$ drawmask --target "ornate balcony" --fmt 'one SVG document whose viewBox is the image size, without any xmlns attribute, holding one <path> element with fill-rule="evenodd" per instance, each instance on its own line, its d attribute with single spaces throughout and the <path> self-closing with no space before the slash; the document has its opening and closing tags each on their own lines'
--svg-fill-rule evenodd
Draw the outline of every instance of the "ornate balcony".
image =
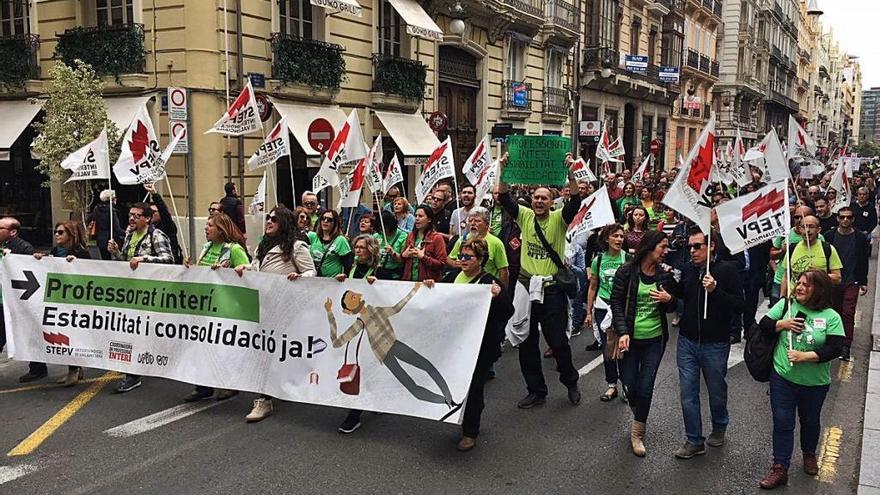
<svg viewBox="0 0 880 495">
<path fill-rule="evenodd" d="M 544 102 L 543 111 L 545 120 L 549 119 L 554 120 L 563 121 L 568 117 L 569 111 L 570 96 L 568 90 L 563 88 L 544 87 Z"/>
<path fill-rule="evenodd" d="M 39 36 L 31 34 L 22 36 L 8 36 L 0 37 L 0 91 L 11 91 L 26 89 L 28 82 L 38 80 L 40 76 L 40 71 L 38 63 Z"/>
<path fill-rule="evenodd" d="M 546 0 L 544 6 L 545 20 L 544 30 L 550 36 L 557 35 L 567 41 L 573 42 L 577 37 L 578 32 L 577 13 L 575 6 L 564 0 Z"/>
<path fill-rule="evenodd" d="M 501 104 L 502 110 L 502 117 L 506 119 L 515 119 L 522 120 L 527 119 L 532 110 L 532 103 L 531 99 L 532 93 L 532 87 L 530 83 L 508 80 L 502 82 L 502 100 Z"/>
<path fill-rule="evenodd" d="M 272 64 L 272 77 L 269 88 L 275 92 L 288 94 L 302 99 L 320 101 L 331 101 L 338 91 L 345 74 L 345 63 L 342 53 L 345 49 L 341 46 L 279 33 L 273 33 L 270 42 L 273 57 Z"/>
<path fill-rule="evenodd" d="M 419 106 L 424 97 L 426 85 L 427 65 L 414 60 L 382 54 L 375 53 L 372 55 L 374 70 L 373 89 L 373 105 L 382 107 L 413 111 Z"/>
<path fill-rule="evenodd" d="M 143 75 L 144 88 L 146 83 L 145 67 L 144 28 L 142 24 L 122 24 L 124 25 L 89 27 L 75 27 L 57 35 L 58 41 L 55 50 L 55 56 L 60 58 L 65 64 L 70 65 L 77 59 L 91 65 L 97 74 L 103 76 L 112 76 L 119 85 L 123 85 L 122 75 Z M 136 82 L 135 89 L 141 84 Z"/>
</svg>

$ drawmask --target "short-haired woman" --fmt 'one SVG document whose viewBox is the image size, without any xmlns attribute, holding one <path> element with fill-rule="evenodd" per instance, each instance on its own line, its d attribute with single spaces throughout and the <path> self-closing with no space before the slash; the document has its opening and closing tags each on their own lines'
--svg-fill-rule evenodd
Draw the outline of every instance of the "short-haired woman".
<svg viewBox="0 0 880 495">
<path fill-rule="evenodd" d="M 810 270 L 799 276 L 790 309 L 786 298 L 777 302 L 760 323 L 761 331 L 778 337 L 773 356 L 773 365 L 770 383 L 770 400 L 773 419 L 773 464 L 769 474 L 760 481 L 761 488 L 770 489 L 787 484 L 789 467 L 794 445 L 794 433 L 796 417 L 800 422 L 800 442 L 803 458 L 803 471 L 812 477 L 818 473 L 816 452 L 820 431 L 820 413 L 831 383 L 831 361 L 839 356 L 845 337 L 841 316 L 832 309 L 833 282 L 824 271 Z"/>
<path fill-rule="evenodd" d="M 319 215 L 314 231 L 308 233 L 311 254 L 320 277 L 334 277 L 342 273 L 347 273 L 351 266 L 353 257 L 350 244 L 341 230 L 341 220 L 339 214 L 334 210 L 326 210 Z"/>
</svg>

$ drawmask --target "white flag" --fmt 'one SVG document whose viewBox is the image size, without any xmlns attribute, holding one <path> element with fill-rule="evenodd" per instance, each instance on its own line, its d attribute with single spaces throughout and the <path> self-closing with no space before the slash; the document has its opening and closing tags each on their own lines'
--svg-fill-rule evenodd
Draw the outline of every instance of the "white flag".
<svg viewBox="0 0 880 495">
<path fill-rule="evenodd" d="M 492 164 L 491 149 L 488 136 L 486 134 L 465 162 L 463 166 L 463 174 L 471 184 L 476 185 L 479 176 Z"/>
<path fill-rule="evenodd" d="M 418 204 L 422 204 L 425 198 L 431 191 L 438 181 L 445 178 L 450 178 L 454 177 L 454 161 L 451 141 L 448 136 L 433 152 L 428 159 L 425 165 L 422 173 L 415 186 L 416 199 Z"/>
<path fill-rule="evenodd" d="M 852 203 L 853 197 L 849 180 L 852 176 L 852 172 L 849 160 L 842 156 L 838 161 L 838 165 L 833 175 L 829 184 L 829 188 L 834 189 L 837 193 L 835 201 L 831 207 L 831 211 L 836 214 L 841 207 L 848 206 Z"/>
<path fill-rule="evenodd" d="M 643 181 L 646 174 L 648 165 L 653 155 L 648 154 L 643 161 L 637 170 L 632 174 L 631 181 L 634 182 L 639 181 Z"/>
<path fill-rule="evenodd" d="M 253 88 L 249 78 L 247 83 L 241 92 L 224 114 L 205 134 L 210 133 L 217 133 L 230 136 L 239 136 L 262 130 L 262 125 Z"/>
<path fill-rule="evenodd" d="M 373 193 L 384 192 L 384 182 L 381 168 L 384 160 L 382 144 L 382 137 L 381 133 L 375 138 L 374 143 L 367 156 L 367 166 L 366 175 L 367 185 Z"/>
<path fill-rule="evenodd" d="M 790 174 L 788 165 L 775 129 L 771 128 L 767 135 L 764 138 L 755 148 L 748 150 L 744 159 L 747 161 L 752 161 L 754 165 L 763 171 L 762 182 L 769 183 L 790 179 Z"/>
<path fill-rule="evenodd" d="M 364 156 L 339 185 L 340 193 L 340 199 L 337 208 L 341 208 L 345 207 L 352 208 L 359 206 L 361 193 L 365 184 L 365 180 L 367 164 L 367 158 Z"/>
<path fill-rule="evenodd" d="M 611 204 L 606 185 L 604 185 L 586 198 L 582 200 L 580 208 L 577 214 L 569 225 L 566 236 L 569 241 L 581 233 L 615 223 L 614 213 Z"/>
<path fill-rule="evenodd" d="M 313 186 L 312 191 L 316 193 L 331 185 L 336 186 L 340 183 L 339 170 L 343 165 L 361 160 L 367 156 L 367 151 L 357 111 L 353 109 L 330 145 L 325 158 L 318 172 L 313 179 Z"/>
<path fill-rule="evenodd" d="M 65 183 L 73 181 L 93 179 L 110 179 L 109 150 L 106 129 L 103 129 L 97 138 L 71 154 L 61 162 L 61 167 L 73 172 Z"/>
<path fill-rule="evenodd" d="M 751 175 L 749 167 L 744 158 L 746 152 L 741 133 L 739 129 L 737 129 L 736 139 L 730 156 L 731 166 L 729 171 L 731 176 L 738 185 L 743 187 L 751 182 Z"/>
<path fill-rule="evenodd" d="M 715 115 L 713 111 L 709 121 L 686 159 L 683 166 L 661 202 L 695 222 L 704 233 L 708 233 L 710 228 L 711 201 L 709 195 L 710 176 L 714 154 L 715 130 Z"/>
<path fill-rule="evenodd" d="M 787 182 L 779 181 L 763 187 L 756 191 L 720 204 L 715 208 L 718 218 L 721 233 L 725 246 L 730 250 L 731 254 L 735 254 L 785 234 L 790 224 L 788 202 Z"/>
<path fill-rule="evenodd" d="M 597 159 L 602 162 L 613 162 L 622 163 L 623 161 L 616 158 L 625 154 L 625 151 L 622 142 L 619 137 L 613 142 L 610 141 L 610 137 L 607 131 L 607 123 L 603 128 L 596 154 Z"/>
<path fill-rule="evenodd" d="M 584 161 L 583 158 L 578 158 L 575 162 L 571 169 L 576 182 L 593 182 L 598 180 L 590 169 L 590 161 Z"/>
<path fill-rule="evenodd" d="M 113 172 L 119 182 L 124 185 L 130 185 L 156 182 L 165 176 L 164 165 L 161 161 L 159 142 L 149 115 L 146 106 L 142 106 L 132 121 L 123 138 L 121 151 L 118 159 L 113 168 Z"/>
<path fill-rule="evenodd" d="M 818 147 L 814 141 L 790 114 L 788 128 L 787 159 L 789 160 L 796 159 L 800 160 L 810 158 L 815 159 L 815 155 Z"/>
<path fill-rule="evenodd" d="M 479 203 L 486 194 L 490 192 L 497 181 L 498 177 L 498 161 L 494 160 L 488 167 L 484 167 L 477 179 L 475 185 L 474 183 L 476 202 Z"/>
<path fill-rule="evenodd" d="M 266 173 L 264 170 L 262 179 L 257 188 L 253 197 L 250 207 L 251 214 L 255 215 L 263 211 L 266 199 Z"/>
<path fill-rule="evenodd" d="M 289 133 L 287 121 L 287 117 L 285 114 L 272 129 L 266 137 L 261 145 L 247 162 L 248 170 L 252 171 L 274 163 L 282 157 L 290 155 Z"/>
<path fill-rule="evenodd" d="M 395 185 L 403 182 L 403 176 L 399 158 L 396 151 L 390 163 L 384 179 L 383 194 L 387 194 L 390 188 Z"/>
<path fill-rule="evenodd" d="M 712 169 L 710 173 L 710 182 L 717 183 L 729 184 L 733 182 L 733 180 L 729 172 L 730 164 L 723 152 L 723 148 L 716 148 L 714 155 L 714 159 Z"/>
</svg>

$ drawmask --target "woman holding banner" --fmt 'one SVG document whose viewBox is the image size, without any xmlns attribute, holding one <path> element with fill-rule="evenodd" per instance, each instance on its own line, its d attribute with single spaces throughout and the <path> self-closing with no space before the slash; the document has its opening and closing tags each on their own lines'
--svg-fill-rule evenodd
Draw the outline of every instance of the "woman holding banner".
<svg viewBox="0 0 880 495">
<path fill-rule="evenodd" d="M 674 297 L 669 293 L 675 283 L 671 273 L 664 271 L 661 264 L 668 248 L 668 240 L 662 232 L 650 231 L 645 233 L 633 258 L 618 269 L 615 275 L 611 296 L 612 326 L 608 333 L 608 341 L 612 349 L 617 349 L 612 358 L 622 359 L 620 367 L 625 393 L 633 414 L 630 437 L 633 454 L 643 458 L 646 454 L 644 442 L 647 421 L 653 396 L 654 383 L 664 353 L 668 335 L 666 313 L 675 310 Z"/>
<path fill-rule="evenodd" d="M 324 277 L 335 277 L 340 274 L 346 273 L 351 269 L 353 256 L 349 242 L 343 234 L 341 228 L 341 220 L 339 214 L 334 210 L 326 210 L 320 214 L 313 232 L 308 233 L 311 254 L 319 276 Z"/>
<path fill-rule="evenodd" d="M 316 269 L 309 250 L 307 237 L 300 229 L 297 218 L 292 211 L 284 207 L 274 207 L 266 217 L 265 234 L 257 248 L 253 261 L 249 264 L 236 265 L 235 270 L 241 277 L 246 270 L 277 274 L 285 276 L 293 282 L 302 277 L 316 276 Z M 254 401 L 252 410 L 246 417 L 246 422 L 259 422 L 274 413 L 273 402 L 271 396 L 263 395 Z"/>
<path fill-rule="evenodd" d="M 421 281 L 429 279 L 438 280 L 442 278 L 447 261 L 447 253 L 445 240 L 434 228 L 434 212 L 430 207 L 423 205 L 416 208 L 414 229 L 407 237 L 404 250 L 401 255 L 404 259 L 403 280 L 410 281 Z"/>
</svg>

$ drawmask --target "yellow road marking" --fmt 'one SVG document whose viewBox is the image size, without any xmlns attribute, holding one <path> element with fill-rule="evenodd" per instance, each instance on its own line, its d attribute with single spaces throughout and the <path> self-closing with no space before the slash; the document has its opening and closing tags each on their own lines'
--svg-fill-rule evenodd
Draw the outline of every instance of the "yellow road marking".
<svg viewBox="0 0 880 495">
<path fill-rule="evenodd" d="M 827 483 L 831 483 L 836 472 L 837 463 L 840 455 L 841 441 L 843 434 L 841 427 L 831 427 L 825 428 L 821 443 L 821 447 L 818 459 L 819 471 L 817 477 L 818 481 Z"/>
<path fill-rule="evenodd" d="M 38 384 L 25 386 L 9 389 L 0 389 L 0 395 L 42 389 L 64 388 L 64 384 L 45 383 L 43 384 Z M 102 377 L 97 377 L 93 378 L 85 379 L 79 381 L 79 383 L 91 383 L 99 381 L 103 379 Z"/>
<path fill-rule="evenodd" d="M 114 372 L 107 372 L 93 383 L 35 431 L 31 434 L 6 455 L 10 457 L 27 455 L 31 453 L 35 450 L 59 428 L 71 418 L 75 413 L 89 402 L 108 383 L 113 380 L 117 379 L 121 376 Z"/>
<path fill-rule="evenodd" d="M 852 360 L 848 361 L 840 361 L 837 374 L 837 380 L 840 382 L 849 382 L 852 376 L 853 368 L 853 364 Z"/>
</svg>

